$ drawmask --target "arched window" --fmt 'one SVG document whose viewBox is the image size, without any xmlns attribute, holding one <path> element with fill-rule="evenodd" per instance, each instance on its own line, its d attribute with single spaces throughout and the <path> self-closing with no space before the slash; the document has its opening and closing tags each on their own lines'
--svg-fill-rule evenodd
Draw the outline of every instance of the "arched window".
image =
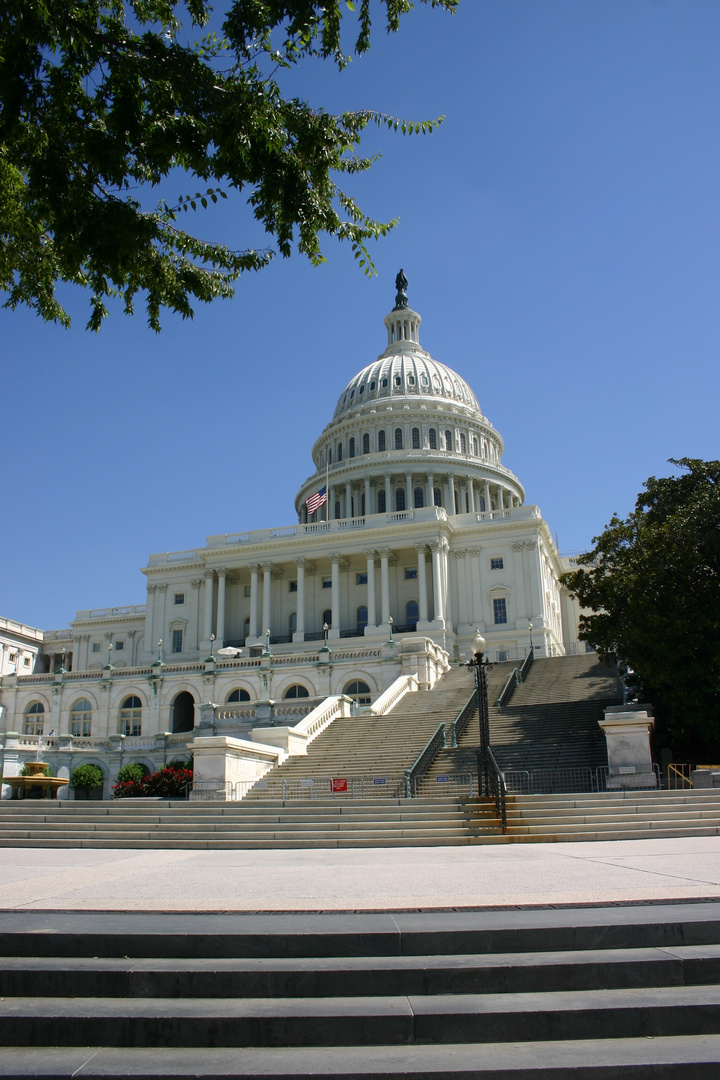
<svg viewBox="0 0 720 1080">
<path fill-rule="evenodd" d="M 378 451 L 383 453 L 386 449 L 386 434 L 384 430 L 381 430 L 378 434 Z"/>
<path fill-rule="evenodd" d="M 403 450 L 403 435 L 402 428 L 396 428 L 394 432 L 394 445 L 396 450 Z"/>
<path fill-rule="evenodd" d="M 251 700 L 249 692 L 242 687 L 231 692 L 227 699 L 228 703 L 246 702 Z"/>
<path fill-rule="evenodd" d="M 369 433 L 363 434 L 362 447 L 362 452 L 365 456 L 370 453 L 370 438 Z"/>
<path fill-rule="evenodd" d="M 322 614 L 322 625 L 328 624 L 329 629 L 332 625 L 332 613 L 331 609 L 325 609 Z"/>
<path fill-rule="evenodd" d="M 419 615 L 419 611 L 418 602 L 414 600 L 409 600 L 406 605 L 406 624 L 409 631 L 416 631 Z"/>
<path fill-rule="evenodd" d="M 338 443 L 337 450 L 337 461 L 340 462 L 343 460 L 343 450 L 342 443 Z"/>
<path fill-rule="evenodd" d="M 440 489 L 436 487 L 433 490 L 434 505 L 438 507 L 442 507 L 441 494 Z"/>
<path fill-rule="evenodd" d="M 430 427 L 429 432 L 429 445 L 430 449 L 437 449 L 437 434 L 436 429 Z"/>
<path fill-rule="evenodd" d="M 474 456 L 478 456 L 479 454 L 478 442 L 477 438 L 473 436 L 472 441 L 473 452 Z"/>
<path fill-rule="evenodd" d="M 172 727 L 173 733 L 180 733 L 192 731 L 194 726 L 194 713 L 195 703 L 192 694 L 188 691 L 183 691 L 178 694 L 175 699 L 172 706 Z"/>
<path fill-rule="evenodd" d="M 460 433 L 460 447 L 461 453 L 465 454 L 467 449 L 466 438 L 465 433 Z"/>
<path fill-rule="evenodd" d="M 381 489 L 378 493 L 377 497 L 378 507 L 378 513 L 386 513 L 386 493 L 384 489 Z"/>
<path fill-rule="evenodd" d="M 453 449 L 453 443 L 452 432 L 449 428 L 445 432 L 445 448 L 447 452 L 451 452 Z"/>
<path fill-rule="evenodd" d="M 351 437 L 349 441 L 349 457 L 354 459 L 355 455 L 355 438 Z"/>
<path fill-rule="evenodd" d="M 328 464 L 332 464 L 332 449 L 330 446 L 327 451 L 327 458 Z"/>
<path fill-rule="evenodd" d="M 414 508 L 422 508 L 424 505 L 424 493 L 422 487 L 414 487 Z"/>
<path fill-rule="evenodd" d="M 309 698 L 309 692 L 307 688 L 301 684 L 293 684 L 284 692 L 283 699 L 288 699 Z"/>
<path fill-rule="evenodd" d="M 419 428 L 415 427 L 412 430 L 412 449 L 420 449 L 420 432 Z"/>
<path fill-rule="evenodd" d="M 127 736 L 137 736 L 141 735 L 142 718 L 142 703 L 139 697 L 134 695 L 128 697 L 123 701 L 120 712 L 120 733 Z"/>
<path fill-rule="evenodd" d="M 91 733 L 92 711 L 92 707 L 91 703 L 88 699 L 82 698 L 75 702 L 71 710 L 71 718 L 70 731 L 71 735 L 81 737 L 90 737 Z"/>
<path fill-rule="evenodd" d="M 288 631 L 290 635 L 295 633 L 297 629 L 297 612 L 291 612 L 288 619 Z"/>
<path fill-rule="evenodd" d="M 397 512 L 405 511 L 406 507 L 405 492 L 404 488 L 400 487 L 396 489 L 395 496 L 395 508 Z"/>
<path fill-rule="evenodd" d="M 368 623 L 368 611 L 367 606 L 362 605 L 357 608 L 356 621 L 357 630 L 359 634 L 362 634 Z"/>
<path fill-rule="evenodd" d="M 359 705 L 369 705 L 371 702 L 371 690 L 367 683 L 361 680 L 353 680 L 346 685 L 342 693 L 351 698 Z"/>
<path fill-rule="evenodd" d="M 35 701 L 28 706 L 25 715 L 23 733 L 29 735 L 43 735 L 43 729 L 45 709 L 43 702 Z"/>
</svg>

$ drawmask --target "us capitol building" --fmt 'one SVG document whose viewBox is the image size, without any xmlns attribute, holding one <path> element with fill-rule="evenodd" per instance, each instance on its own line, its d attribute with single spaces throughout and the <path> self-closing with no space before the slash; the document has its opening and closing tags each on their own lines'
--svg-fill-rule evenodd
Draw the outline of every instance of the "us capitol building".
<svg viewBox="0 0 720 1080">
<path fill-rule="evenodd" d="M 295 500 L 296 524 L 209 537 L 203 547 L 152 555 L 143 571 L 147 579 L 147 604 L 77 612 L 69 630 L 43 631 L 0 619 L 0 731 L 7 775 L 35 754 L 39 735 L 44 757 L 61 777 L 83 762 L 99 763 L 106 776 L 106 798 L 121 761 L 140 760 L 153 769 L 184 753 L 193 728 L 211 711 L 214 732 L 248 738 L 252 728 L 293 723 L 329 695 L 345 694 L 363 707 L 404 674 L 417 674 L 420 688 L 430 688 L 454 660 L 470 656 L 470 641 L 477 626 L 487 639 L 489 660 L 500 663 L 522 657 L 533 642 L 537 656 L 577 651 L 577 609 L 558 581 L 564 567 L 538 507 L 526 504 L 523 483 L 502 463 L 503 439 L 483 413 L 472 389 L 455 371 L 432 358 L 420 345 L 421 316 L 409 306 L 403 271 L 398 275 L 395 308 L 385 317 L 386 347 L 378 358 L 355 375 L 341 392 L 332 418 L 312 447 L 313 472 L 301 485 Z"/>
</svg>

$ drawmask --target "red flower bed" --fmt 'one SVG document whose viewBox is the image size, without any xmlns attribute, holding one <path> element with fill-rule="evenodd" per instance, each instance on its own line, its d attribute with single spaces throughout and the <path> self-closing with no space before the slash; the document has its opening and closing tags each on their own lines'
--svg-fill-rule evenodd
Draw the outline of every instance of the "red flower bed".
<svg viewBox="0 0 720 1080">
<path fill-rule="evenodd" d="M 168 767 L 146 776 L 141 780 L 116 783 L 113 787 L 113 798 L 159 797 L 164 798 L 185 796 L 188 785 L 192 783 L 193 775 L 192 770 Z"/>
</svg>

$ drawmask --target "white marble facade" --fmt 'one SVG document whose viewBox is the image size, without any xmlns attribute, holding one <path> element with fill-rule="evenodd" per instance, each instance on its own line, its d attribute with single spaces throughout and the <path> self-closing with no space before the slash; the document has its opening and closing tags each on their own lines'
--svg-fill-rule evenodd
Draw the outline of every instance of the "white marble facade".
<svg viewBox="0 0 720 1080">
<path fill-rule="evenodd" d="M 421 349 L 419 316 L 399 293 L 396 307 L 385 319 L 387 345 L 380 357 L 353 377 L 341 394 L 333 417 L 313 446 L 314 472 L 299 486 L 293 525 L 209 537 L 204 546 L 149 556 L 146 604 L 78 612 L 69 629 L 39 633 L 31 670 L 2 671 L 3 727 L 16 751 L 31 753 L 36 735 L 45 737 L 48 752 L 64 743 L 66 768 L 89 759 L 101 764 L 109 776 L 118 760 L 143 760 L 152 767 L 184 745 L 208 702 L 243 734 L 262 721 L 283 724 L 329 694 L 348 693 L 361 702 L 377 696 L 400 675 L 418 673 L 421 686 L 430 687 L 452 660 L 467 654 L 476 626 L 486 636 L 491 661 L 520 659 L 533 641 L 537 655 L 559 655 L 577 648 L 577 612 L 558 581 L 564 567 L 538 507 L 526 504 L 523 484 L 501 462 L 504 444 L 464 379 Z M 326 485 L 329 500 L 313 514 L 307 514 L 306 499 Z"/>
</svg>

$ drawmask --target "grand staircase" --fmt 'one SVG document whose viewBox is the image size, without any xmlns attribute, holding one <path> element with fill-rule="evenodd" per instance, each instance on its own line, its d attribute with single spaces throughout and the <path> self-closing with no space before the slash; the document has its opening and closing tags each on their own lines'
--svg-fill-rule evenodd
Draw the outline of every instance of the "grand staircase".
<svg viewBox="0 0 720 1080">
<path fill-rule="evenodd" d="M 608 763 L 605 740 L 598 723 L 606 706 L 622 703 L 622 686 L 615 670 L 599 662 L 595 653 L 574 656 L 538 659 L 531 666 L 524 682 L 516 687 L 508 704 L 497 708 L 494 703 L 512 668 L 506 664 L 494 666 L 488 673 L 488 692 L 491 745 L 501 771 L 582 768 L 593 770 Z M 479 740 L 477 722 L 472 720 L 458 742 L 458 748 L 444 750 L 434 762 L 429 775 L 472 772 L 475 768 L 475 753 Z"/>
<path fill-rule="evenodd" d="M 705 1080 L 720 1076 L 720 911 L 717 902 L 674 905 L 428 913 L 262 915 L 0 912 L 0 1076 L 19 1080 L 41 1077 L 57 1080 L 167 1080 L 190 1077 L 223 1080 L 517 1080 Z"/>
</svg>

